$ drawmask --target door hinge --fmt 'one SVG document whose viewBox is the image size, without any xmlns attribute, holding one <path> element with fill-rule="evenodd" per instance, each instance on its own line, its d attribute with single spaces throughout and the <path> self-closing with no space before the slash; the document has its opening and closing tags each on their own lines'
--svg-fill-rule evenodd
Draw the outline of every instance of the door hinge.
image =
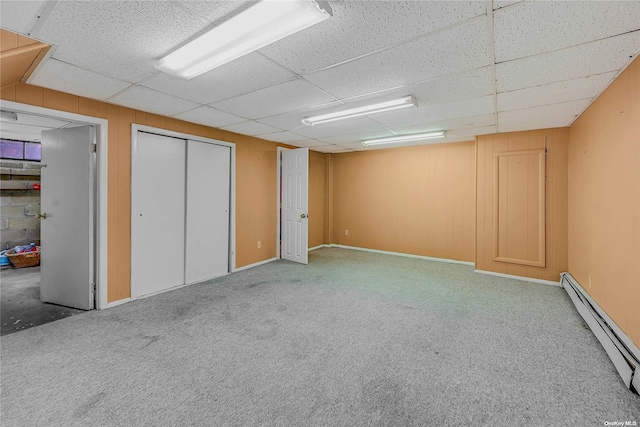
<svg viewBox="0 0 640 427">
<path fill-rule="evenodd" d="M 97 289 L 96 287 L 96 283 L 94 281 L 91 285 L 92 292 L 95 294 Z"/>
<path fill-rule="evenodd" d="M 92 143 L 92 146 L 91 151 L 94 153 L 98 152 L 97 151 L 97 145 L 96 143 Z"/>
</svg>

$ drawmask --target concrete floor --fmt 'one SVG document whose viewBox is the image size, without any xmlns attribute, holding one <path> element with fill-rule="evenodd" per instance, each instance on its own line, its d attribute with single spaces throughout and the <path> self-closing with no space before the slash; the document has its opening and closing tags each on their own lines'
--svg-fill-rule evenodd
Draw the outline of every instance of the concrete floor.
<svg viewBox="0 0 640 427">
<path fill-rule="evenodd" d="M 85 311 L 62 306 L 41 302 L 40 297 L 40 266 L 25 268 L 9 268 L 3 267 L 0 273 L 1 288 L 0 297 L 0 319 L 2 336 L 78 314 Z"/>
</svg>

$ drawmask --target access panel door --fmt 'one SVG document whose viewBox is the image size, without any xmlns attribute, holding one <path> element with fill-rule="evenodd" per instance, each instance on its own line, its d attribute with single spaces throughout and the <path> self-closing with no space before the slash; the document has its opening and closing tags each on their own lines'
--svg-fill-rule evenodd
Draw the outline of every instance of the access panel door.
<svg viewBox="0 0 640 427">
<path fill-rule="evenodd" d="M 187 152 L 187 195 L 186 224 L 186 284 L 193 283 L 221 276 L 229 272 L 230 181 L 231 147 L 189 140 Z"/>
<path fill-rule="evenodd" d="M 132 167 L 131 212 L 131 280 L 132 298 L 157 293 L 184 284 L 185 216 L 185 180 L 186 140 L 143 132 L 139 132 L 133 146 Z"/>
</svg>

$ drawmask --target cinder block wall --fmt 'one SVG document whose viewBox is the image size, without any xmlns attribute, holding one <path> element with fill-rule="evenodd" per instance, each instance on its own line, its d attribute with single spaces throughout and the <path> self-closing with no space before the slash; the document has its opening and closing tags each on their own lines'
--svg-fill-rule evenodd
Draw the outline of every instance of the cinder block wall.
<svg viewBox="0 0 640 427">
<path fill-rule="evenodd" d="M 33 189 L 33 184 L 40 183 L 40 164 L 31 162 L 11 161 L 1 160 L 0 166 L 0 249 L 33 243 L 40 245 L 40 220 L 35 216 L 40 210 L 40 191 Z"/>
</svg>

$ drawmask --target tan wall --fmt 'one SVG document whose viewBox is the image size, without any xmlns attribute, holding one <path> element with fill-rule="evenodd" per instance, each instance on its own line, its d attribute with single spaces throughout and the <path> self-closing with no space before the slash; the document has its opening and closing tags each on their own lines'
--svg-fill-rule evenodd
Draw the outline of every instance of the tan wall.
<svg viewBox="0 0 640 427">
<path fill-rule="evenodd" d="M 332 243 L 389 251 L 467 261 L 474 261 L 474 141 L 460 143 L 426 145 L 414 147 L 368 151 L 331 155 Z M 345 237 L 344 231 L 349 230 L 349 235 Z"/>
<path fill-rule="evenodd" d="M 276 148 L 279 144 L 191 123 L 34 86 L 19 83 L 2 87 L 0 94 L 1 99 L 68 112 L 108 119 L 108 255 L 108 302 L 130 297 L 130 236 L 131 126 L 134 123 L 236 143 L 236 263 L 239 267 L 275 257 L 276 247 Z M 262 241 L 262 249 L 257 249 L 257 240 Z"/>
<path fill-rule="evenodd" d="M 477 136 L 477 222 L 476 269 L 558 282 L 560 273 L 567 270 L 567 170 L 568 128 L 552 129 Z M 541 149 L 545 148 L 545 137 L 547 142 L 546 177 L 546 267 L 537 267 L 494 261 L 494 217 L 493 213 L 494 189 L 493 173 L 494 153 Z M 532 243 L 527 240 L 530 233 L 524 232 L 519 235 L 523 242 L 513 242 L 514 245 L 526 247 Z M 522 211 L 527 210 L 523 203 Z M 510 175 L 509 179 L 517 179 Z"/>
<path fill-rule="evenodd" d="M 309 228 L 308 243 L 309 248 L 316 247 L 329 242 L 325 240 L 325 220 L 326 206 L 328 203 L 326 192 L 326 185 L 328 178 L 327 173 L 327 164 L 331 154 L 322 153 L 313 151 L 309 151 L 309 215 L 308 224 Z"/>
<path fill-rule="evenodd" d="M 640 60 L 636 59 L 596 100 L 574 123 L 569 130 L 569 155 L 568 159 L 569 179 L 569 271 L 626 334 L 640 347 L 640 101 Z"/>
</svg>

